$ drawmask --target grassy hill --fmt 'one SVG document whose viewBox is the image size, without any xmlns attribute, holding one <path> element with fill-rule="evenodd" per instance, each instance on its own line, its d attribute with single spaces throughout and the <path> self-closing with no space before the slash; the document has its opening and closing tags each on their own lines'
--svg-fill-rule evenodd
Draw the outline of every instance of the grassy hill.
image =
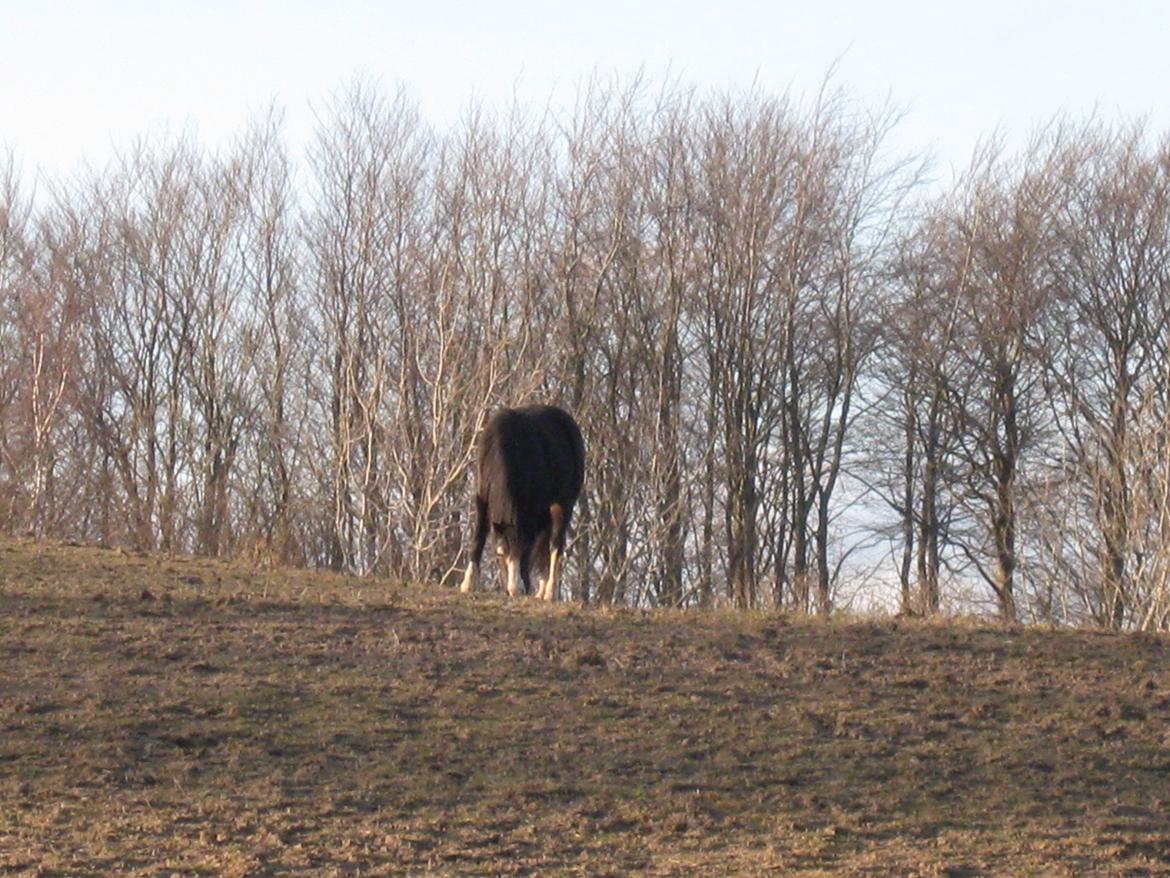
<svg viewBox="0 0 1170 878">
<path fill-rule="evenodd" d="M 275 571 L 21 541 L 0 541 L 0 873 L 20 875 L 1001 875 L 1170 875 L 1170 643 L 1165 638 L 899 622 L 825 623 L 761 614 L 642 612 L 559 606 L 298 571 Z"/>
</svg>

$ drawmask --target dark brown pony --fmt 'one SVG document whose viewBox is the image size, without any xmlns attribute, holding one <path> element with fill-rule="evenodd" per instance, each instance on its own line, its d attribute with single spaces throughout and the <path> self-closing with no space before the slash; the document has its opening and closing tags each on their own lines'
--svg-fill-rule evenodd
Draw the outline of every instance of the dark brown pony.
<svg viewBox="0 0 1170 878">
<path fill-rule="evenodd" d="M 584 444 L 578 425 L 566 411 L 553 406 L 501 409 L 490 419 L 481 438 L 478 472 L 478 487 L 475 500 L 476 523 L 472 556 L 461 586 L 463 593 L 473 590 L 488 532 L 495 534 L 497 551 L 504 561 L 508 594 L 517 595 L 522 581 L 525 594 L 531 594 L 530 569 L 535 565 L 538 571 L 538 598 L 556 600 L 558 571 L 574 506 L 582 490 L 585 459 Z"/>
</svg>

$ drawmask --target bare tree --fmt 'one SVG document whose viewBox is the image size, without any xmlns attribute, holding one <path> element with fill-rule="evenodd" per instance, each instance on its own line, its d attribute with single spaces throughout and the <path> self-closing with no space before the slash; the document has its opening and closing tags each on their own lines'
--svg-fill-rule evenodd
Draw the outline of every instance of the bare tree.
<svg viewBox="0 0 1170 878">
<path fill-rule="evenodd" d="M 240 344 L 250 371 L 247 377 L 256 395 L 250 423 L 254 490 L 240 492 L 247 501 L 243 527 L 253 546 L 265 546 L 282 563 L 306 563 L 312 556 L 306 533 L 313 527 L 303 519 L 306 503 L 297 474 L 307 468 L 305 458 L 310 453 L 308 399 L 304 384 L 309 363 L 307 306 L 304 285 L 300 282 L 299 219 L 291 161 L 281 141 L 282 115 L 274 108 L 256 122 L 237 146 L 238 163 L 231 181 L 239 212 L 240 282 L 247 316 L 240 326 Z"/>
<path fill-rule="evenodd" d="M 21 189 L 18 170 L 13 156 L 9 153 L 0 167 L 0 523 L 9 531 L 20 528 L 16 511 L 24 506 L 23 448 L 24 439 L 17 414 L 17 406 L 22 384 L 23 365 L 19 353 L 23 344 L 20 328 L 23 294 L 30 284 L 32 252 L 30 237 L 31 204 Z"/>
<path fill-rule="evenodd" d="M 412 290 L 415 202 L 421 195 L 423 168 L 421 161 L 426 138 L 415 109 L 401 91 L 391 103 L 383 99 L 367 85 L 359 83 L 336 99 L 330 120 L 322 123 L 310 157 L 314 176 L 315 202 L 308 233 L 311 256 L 316 273 L 315 306 L 320 315 L 325 374 L 330 376 L 325 397 L 332 448 L 328 480 L 333 519 L 328 553 L 330 567 L 382 571 L 403 557 L 403 547 L 390 541 L 384 457 L 387 439 L 380 421 L 394 377 L 410 367 L 415 351 L 408 347 L 407 327 L 393 321 L 403 313 L 398 305 Z"/>
<path fill-rule="evenodd" d="M 1158 513 L 1147 490 L 1155 459 L 1148 458 L 1150 436 L 1159 436 L 1157 402 L 1165 385 L 1166 340 L 1170 327 L 1170 241 L 1170 190 L 1165 159 L 1146 149 L 1147 135 L 1141 126 L 1113 130 L 1094 125 L 1082 132 L 1075 168 L 1066 176 L 1060 225 L 1061 247 L 1056 264 L 1061 290 L 1060 310 L 1053 325 L 1047 374 L 1055 413 L 1077 486 L 1072 502 L 1092 519 L 1092 530 L 1068 531 L 1089 544 L 1095 570 L 1084 581 L 1086 590 L 1080 597 L 1096 622 L 1116 628 L 1141 619 L 1138 576 L 1145 562 L 1146 543 L 1140 518 Z M 1141 424 L 1149 424 L 1153 432 L 1147 435 Z"/>
<path fill-rule="evenodd" d="M 934 615 L 941 609 L 941 575 L 955 508 L 946 482 L 958 438 L 948 400 L 956 354 L 956 330 L 960 299 L 953 294 L 953 285 L 964 283 L 969 271 L 969 259 L 960 257 L 956 266 L 948 257 L 950 219 L 945 204 L 930 205 L 925 214 L 901 243 L 895 296 L 887 306 L 881 354 L 871 375 L 872 414 L 870 434 L 881 437 L 880 449 L 869 457 L 870 482 L 897 516 L 897 538 L 901 544 L 898 572 L 902 613 Z"/>
</svg>

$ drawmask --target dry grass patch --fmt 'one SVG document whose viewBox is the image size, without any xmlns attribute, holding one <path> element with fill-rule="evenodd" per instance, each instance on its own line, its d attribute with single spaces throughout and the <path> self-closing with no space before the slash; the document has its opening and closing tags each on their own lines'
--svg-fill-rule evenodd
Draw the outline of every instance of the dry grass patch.
<svg viewBox="0 0 1170 878">
<path fill-rule="evenodd" d="M 1170 875 L 1170 666 L 1165 638 L 905 623 L 830 624 L 755 614 L 648 613 L 554 606 L 315 573 L 270 570 L 19 541 L 0 542 L 0 872 L 20 875 L 609 875 L 780 874 L 813 875 Z"/>
</svg>

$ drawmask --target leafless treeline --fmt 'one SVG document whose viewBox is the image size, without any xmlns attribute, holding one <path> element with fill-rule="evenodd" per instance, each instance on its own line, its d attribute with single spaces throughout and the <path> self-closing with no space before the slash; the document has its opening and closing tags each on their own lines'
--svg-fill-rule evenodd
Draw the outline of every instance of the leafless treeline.
<svg viewBox="0 0 1170 878">
<path fill-rule="evenodd" d="M 229 149 L 213 155 L 189 140 L 141 143 L 104 171 L 30 190 L 11 159 L 0 174 L 0 529 L 158 550 L 269 559 L 450 583 L 466 536 L 474 439 L 492 406 L 538 398 L 563 402 L 586 431 L 590 471 L 566 580 L 578 600 L 664 605 L 729 603 L 817 611 L 886 594 L 916 613 L 984 602 L 1005 617 L 1138 628 L 1170 626 L 1170 153 L 1143 129 L 1095 122 L 1051 124 L 1018 156 L 987 147 L 945 194 L 927 197 L 916 162 L 890 154 L 887 136 L 897 116 L 828 90 L 811 102 L 757 95 L 709 96 L 637 86 L 584 88 L 573 112 L 551 118 L 471 112 L 450 132 L 430 129 L 407 97 L 356 84 L 329 105 L 303 162 L 288 155 L 278 113 L 259 121 Z M 862 580 L 863 556 L 880 574 Z"/>
</svg>

